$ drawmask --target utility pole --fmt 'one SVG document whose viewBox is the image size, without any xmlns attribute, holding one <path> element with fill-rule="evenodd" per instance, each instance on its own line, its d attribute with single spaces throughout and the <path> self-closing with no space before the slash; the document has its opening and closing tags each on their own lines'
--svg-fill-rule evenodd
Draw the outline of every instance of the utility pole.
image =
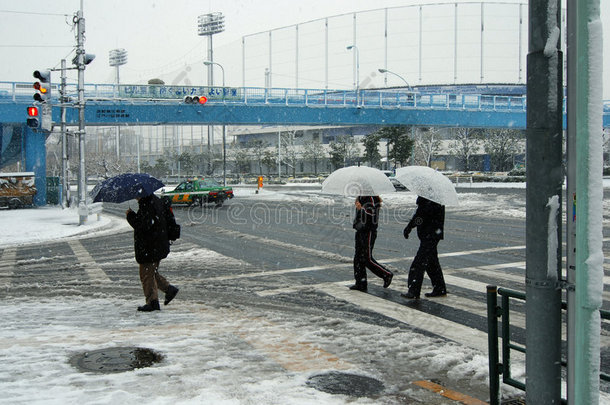
<svg viewBox="0 0 610 405">
<path fill-rule="evenodd" d="M 83 0 L 80 0 L 80 9 L 77 13 L 77 41 L 76 58 L 78 73 L 78 100 L 79 122 L 78 138 L 79 140 L 79 165 L 78 188 L 79 216 L 79 225 L 83 225 L 87 221 L 86 198 L 87 194 L 86 185 L 85 156 L 85 116 L 84 85 L 85 54 L 84 45 L 85 21 L 83 14 Z M 80 208 L 84 206 L 84 210 Z"/>
<path fill-rule="evenodd" d="M 79 225 L 83 225 L 87 219 L 87 192 L 85 162 L 85 139 L 86 135 L 85 126 L 85 110 L 84 87 L 84 73 L 86 65 L 90 63 L 95 57 L 95 55 L 85 53 L 84 47 L 85 21 L 83 14 L 83 0 L 80 0 L 80 8 L 75 17 L 77 25 L 77 42 L 76 55 L 72 62 L 78 68 L 78 101 L 77 105 L 79 113 L 79 128 L 78 132 L 79 140 L 79 165 L 78 188 L 79 220 Z"/>
<path fill-rule="evenodd" d="M 526 403 L 540 405 L 561 403 L 561 288 L 559 280 L 562 259 L 561 202 L 563 180 L 562 151 L 563 58 L 560 48 L 561 0 L 529 0 L 529 48 L 527 60 L 527 129 L 526 252 Z"/>
<path fill-rule="evenodd" d="M 62 208 L 69 207 L 70 201 L 70 197 L 69 190 L 70 192 L 69 177 L 69 164 L 67 144 L 66 109 L 67 98 L 66 95 L 66 59 L 61 59 L 61 68 L 60 101 L 61 118 L 60 127 L 62 146 L 62 192 L 61 204 Z"/>
</svg>

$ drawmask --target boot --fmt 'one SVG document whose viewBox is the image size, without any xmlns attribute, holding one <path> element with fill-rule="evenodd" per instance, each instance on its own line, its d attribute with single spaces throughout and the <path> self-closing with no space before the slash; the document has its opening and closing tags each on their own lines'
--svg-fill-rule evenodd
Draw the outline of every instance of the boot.
<svg viewBox="0 0 610 405">
<path fill-rule="evenodd" d="M 447 295 L 446 289 L 433 289 L 433 291 L 429 293 L 425 293 L 425 296 L 428 297 L 443 297 Z"/>
<path fill-rule="evenodd" d="M 175 297 L 179 291 L 180 290 L 176 287 L 170 284 L 165 295 L 164 305 L 168 305 Z"/>
<path fill-rule="evenodd" d="M 355 290 L 365 292 L 367 291 L 367 284 L 359 284 L 357 283 L 349 287 L 350 290 Z"/>
<path fill-rule="evenodd" d="M 139 306 L 137 309 L 138 311 L 145 312 L 151 312 L 156 310 L 160 310 L 159 300 L 154 300 L 150 302 L 150 303 L 143 306 Z"/>
<path fill-rule="evenodd" d="M 393 277 L 393 273 L 388 274 L 390 275 L 384 277 L 383 279 L 384 281 L 383 288 L 388 288 L 390 285 L 392 281 Z"/>
</svg>

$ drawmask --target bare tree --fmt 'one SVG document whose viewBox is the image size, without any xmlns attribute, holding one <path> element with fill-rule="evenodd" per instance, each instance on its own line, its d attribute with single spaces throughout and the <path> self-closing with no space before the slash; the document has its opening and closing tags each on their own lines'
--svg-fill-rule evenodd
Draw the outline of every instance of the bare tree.
<svg viewBox="0 0 610 405">
<path fill-rule="evenodd" d="M 281 134 L 281 157 L 284 164 L 292 169 L 292 176 L 294 177 L 296 174 L 296 167 L 298 158 L 298 154 L 296 148 L 295 135 L 295 131 L 286 131 Z"/>
<path fill-rule="evenodd" d="M 318 163 L 325 157 L 325 152 L 322 144 L 317 140 L 313 140 L 304 143 L 303 158 L 308 161 L 312 163 L 314 167 L 314 172 L 316 176 L 318 173 Z"/>
<path fill-rule="evenodd" d="M 453 140 L 449 143 L 450 153 L 462 161 L 464 165 L 464 171 L 470 171 L 471 169 L 470 165 L 471 157 L 479 151 L 480 147 L 480 135 L 479 131 L 469 128 L 457 128 L 454 132 Z"/>
<path fill-rule="evenodd" d="M 335 169 L 353 164 L 355 159 L 359 157 L 359 151 L 353 138 L 348 135 L 342 135 L 335 138 L 335 140 L 330 142 L 330 149 L 329 154 L 331 163 Z"/>
<path fill-rule="evenodd" d="M 267 175 L 270 176 L 271 170 L 272 168 L 276 167 L 277 163 L 277 151 L 269 149 L 265 150 L 264 155 L 262 159 L 262 163 L 267 167 Z"/>
<path fill-rule="evenodd" d="M 416 131 L 415 141 L 416 161 L 422 163 L 426 166 L 430 166 L 433 156 L 439 152 L 441 147 L 441 142 L 438 129 L 434 128 L 425 129 L 421 128 Z"/>
<path fill-rule="evenodd" d="M 247 147 L 251 156 L 252 156 L 253 160 L 257 165 L 257 170 L 259 175 L 263 175 L 263 161 L 265 150 L 269 145 L 268 143 L 261 139 L 252 139 L 247 143 Z"/>
<path fill-rule="evenodd" d="M 235 170 L 239 173 L 248 173 L 250 170 L 250 157 L 247 149 L 240 144 L 234 142 L 229 152 L 230 155 L 233 159 L 235 166 Z"/>
<path fill-rule="evenodd" d="M 520 145 L 524 138 L 524 134 L 522 130 L 502 129 L 494 129 L 486 132 L 484 140 L 484 150 L 490 157 L 492 171 L 505 171 L 513 169 L 513 156 L 519 152 Z"/>
</svg>

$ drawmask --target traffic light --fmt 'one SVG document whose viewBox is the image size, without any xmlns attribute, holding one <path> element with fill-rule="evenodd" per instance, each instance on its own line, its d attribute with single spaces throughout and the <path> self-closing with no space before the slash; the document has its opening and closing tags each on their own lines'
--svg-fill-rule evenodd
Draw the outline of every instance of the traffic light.
<svg viewBox="0 0 610 405">
<path fill-rule="evenodd" d="M 26 122 L 28 127 L 33 128 L 38 128 L 39 126 L 39 112 L 38 107 L 34 106 L 29 106 L 27 109 L 27 113 L 28 117 Z"/>
<path fill-rule="evenodd" d="M 33 72 L 33 77 L 39 80 L 32 85 L 36 92 L 32 98 L 41 105 L 36 107 L 36 116 L 35 120 L 39 123 L 36 127 L 46 131 L 52 131 L 52 117 L 51 94 L 51 72 L 48 70 L 37 70 Z M 35 113 L 28 108 L 28 126 L 33 127 L 34 119 L 31 113 Z"/>
<path fill-rule="evenodd" d="M 34 95 L 34 100 L 43 103 L 50 102 L 51 94 L 51 83 L 50 71 L 41 71 L 37 70 L 33 72 L 33 77 L 39 80 L 33 84 L 33 88 L 38 91 Z"/>
<path fill-rule="evenodd" d="M 204 96 L 187 96 L 185 97 L 184 98 L 184 103 L 187 104 L 198 104 L 202 105 L 206 103 L 208 99 Z"/>
</svg>

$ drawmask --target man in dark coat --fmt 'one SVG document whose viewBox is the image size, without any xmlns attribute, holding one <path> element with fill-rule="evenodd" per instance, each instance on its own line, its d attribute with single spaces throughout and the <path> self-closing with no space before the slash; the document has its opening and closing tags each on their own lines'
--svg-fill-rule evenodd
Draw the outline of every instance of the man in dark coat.
<svg viewBox="0 0 610 405">
<path fill-rule="evenodd" d="M 444 206 L 420 196 L 418 196 L 416 203 L 418 207 L 413 217 L 405 228 L 403 232 L 404 237 L 408 239 L 409 234 L 414 227 L 417 227 L 417 234 L 420 241 L 420 245 L 409 271 L 408 278 L 408 291 L 400 295 L 408 299 L 419 299 L 424 276 L 424 272 L 427 273 L 431 281 L 433 288 L 432 292 L 424 294 L 428 297 L 446 296 L 446 287 L 441 267 L 439 262 L 437 248 L 438 242 L 444 238 L 444 226 L 445 210 Z"/>
<path fill-rule="evenodd" d="M 349 289 L 363 291 L 367 291 L 367 280 L 366 267 L 376 275 L 384 280 L 384 288 L 388 287 L 392 281 L 393 273 L 385 267 L 380 264 L 373 258 L 372 254 L 377 234 L 377 230 L 379 218 L 379 212 L 381 205 L 381 198 L 377 196 L 361 196 L 356 198 L 355 204 L 356 208 L 356 215 L 354 220 L 353 227 L 356 231 L 355 240 L 354 272 L 355 284 Z"/>
<path fill-rule="evenodd" d="M 178 294 L 178 288 L 170 284 L 158 271 L 160 261 L 168 256 L 170 250 L 165 215 L 165 208 L 161 200 L 155 194 L 137 198 L 139 207 L 137 214 L 129 208 L 126 212 L 127 221 L 134 229 L 134 248 L 136 260 L 139 264 L 139 273 L 146 300 L 146 305 L 138 307 L 138 311 L 150 312 L 160 309 L 158 297 L 158 288 L 165 293 L 165 306 Z"/>
</svg>

